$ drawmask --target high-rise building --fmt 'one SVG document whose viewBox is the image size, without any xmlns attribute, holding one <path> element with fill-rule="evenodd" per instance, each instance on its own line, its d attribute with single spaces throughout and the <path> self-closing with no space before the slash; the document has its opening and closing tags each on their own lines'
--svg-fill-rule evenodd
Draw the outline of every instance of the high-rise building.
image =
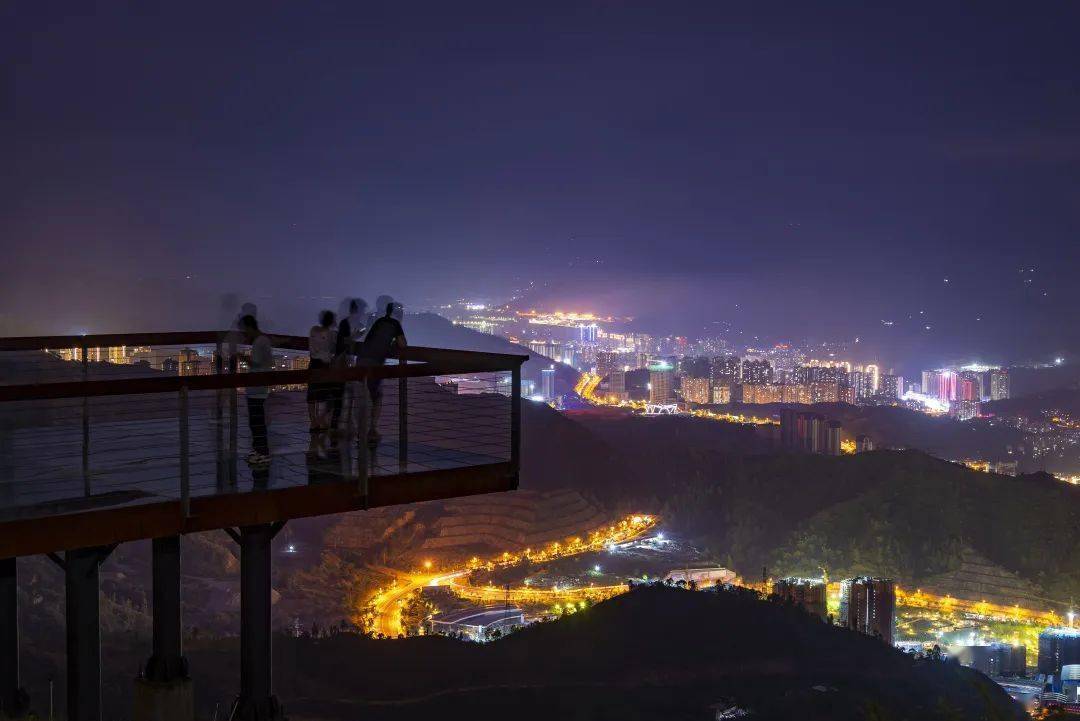
<svg viewBox="0 0 1080 721">
<path fill-rule="evenodd" d="M 770 363 L 766 360 L 755 360 L 745 359 L 742 363 L 742 383 L 745 385 L 765 385 L 771 383 L 773 379 L 772 368 Z"/>
<path fill-rule="evenodd" d="M 555 371 L 554 366 L 541 370 L 541 395 L 545 401 L 549 401 L 554 400 L 556 396 L 555 385 Z"/>
<path fill-rule="evenodd" d="M 1008 399 L 1010 396 L 1010 381 L 1007 369 L 995 369 L 990 371 L 989 386 L 990 384 L 990 400 L 997 400 Z"/>
<path fill-rule="evenodd" d="M 798 413 L 795 409 L 785 408 L 780 410 L 780 432 L 781 444 L 785 449 L 792 450 L 797 447 L 797 423 Z"/>
<path fill-rule="evenodd" d="M 810 403 L 835 403 L 839 401 L 839 386 L 834 382 L 811 382 L 809 385 Z"/>
<path fill-rule="evenodd" d="M 829 421 L 826 426 L 826 442 L 824 452 L 826 455 L 841 456 L 841 434 L 842 424 L 836 421 Z"/>
<path fill-rule="evenodd" d="M 706 379 L 710 378 L 711 363 L 711 359 L 703 356 L 687 356 L 680 359 L 677 364 L 678 370 L 678 375 L 686 377 Z"/>
<path fill-rule="evenodd" d="M 529 349 L 535 353 L 539 354 L 551 359 L 556 359 L 560 354 L 560 344 L 552 340 L 529 340 L 528 345 Z"/>
<path fill-rule="evenodd" d="M 741 361 L 738 356 L 730 355 L 726 356 L 716 357 L 712 359 L 710 370 L 710 378 L 714 386 L 721 385 L 734 385 L 742 383 Z"/>
<path fill-rule="evenodd" d="M 964 399 L 973 400 L 985 400 L 988 396 L 986 386 L 986 374 L 982 372 L 974 370 L 964 370 L 959 373 L 961 382 L 968 381 L 973 385 L 973 397 L 969 398 L 965 397 Z"/>
<path fill-rule="evenodd" d="M 899 399 L 903 394 L 903 386 L 904 380 L 902 376 L 890 374 L 880 374 L 878 389 L 875 395 L 883 401 L 893 401 Z"/>
<path fill-rule="evenodd" d="M 587 325 L 583 324 L 578 325 L 579 333 L 579 341 L 593 343 L 597 341 L 597 333 L 598 327 L 596 323 Z"/>
<path fill-rule="evenodd" d="M 1026 676 L 1026 647 L 1022 645 L 1016 645 L 1001 643 L 994 643 L 986 645 L 950 646 L 948 650 L 951 657 L 955 658 L 961 665 L 973 668 L 989 676 Z"/>
<path fill-rule="evenodd" d="M 864 371 L 853 370 L 848 375 L 848 386 L 854 390 L 855 398 L 860 399 L 867 398 L 873 395 L 869 377 Z"/>
<path fill-rule="evenodd" d="M 681 392 L 684 402 L 703 405 L 710 403 L 711 399 L 710 394 L 710 382 L 708 378 L 684 377 L 681 381 Z"/>
<path fill-rule="evenodd" d="M 979 402 L 974 400 L 957 400 L 952 402 L 950 409 L 952 414 L 957 420 L 962 421 L 970 420 L 979 416 Z"/>
<path fill-rule="evenodd" d="M 946 370 L 940 372 L 937 377 L 938 383 L 936 395 L 939 399 L 947 401 L 952 401 L 957 399 L 957 386 L 958 376 L 954 371 Z"/>
<path fill-rule="evenodd" d="M 804 384 L 798 385 L 792 384 L 782 385 L 782 402 L 786 403 L 807 404 L 811 403 L 810 387 Z"/>
<path fill-rule="evenodd" d="M 896 594 L 895 582 L 890 578 L 857 577 L 844 580 L 841 584 L 841 592 L 839 618 L 841 624 L 865 634 L 878 637 L 891 647 L 894 637 Z"/>
<path fill-rule="evenodd" d="M 790 409 L 782 409 L 780 415 L 780 436 L 782 446 L 786 449 L 814 453 L 837 455 L 841 454 L 841 424 L 835 421 L 829 422 L 823 415 L 815 413 L 803 413 Z"/>
<path fill-rule="evenodd" d="M 766 356 L 774 368 L 774 372 L 779 370 L 790 371 L 802 362 L 805 356 L 802 352 L 788 344 L 778 344 L 766 352 Z"/>
<path fill-rule="evenodd" d="M 979 401 L 978 385 L 972 379 L 963 377 L 961 374 L 957 380 L 957 401 Z"/>
<path fill-rule="evenodd" d="M 865 366 L 864 371 L 868 374 L 871 392 L 876 394 L 880 387 L 880 371 L 878 366 L 874 364 L 869 364 Z"/>
<path fill-rule="evenodd" d="M 731 392 L 732 386 L 725 384 L 713 384 L 711 391 L 712 404 L 726 404 L 731 402 Z"/>
<path fill-rule="evenodd" d="M 827 604 L 826 585 L 823 579 L 813 579 L 791 577 L 778 580 L 773 583 L 772 594 L 782 601 L 789 602 L 801 607 L 823 621 L 827 619 Z"/>
<path fill-rule="evenodd" d="M 620 401 L 628 399 L 626 387 L 626 373 L 622 368 L 611 371 L 609 378 L 609 395 L 613 401 Z"/>
<path fill-rule="evenodd" d="M 763 385 L 758 385 L 745 383 L 741 385 L 742 391 L 742 402 L 748 404 L 757 404 L 778 403 L 783 402 L 783 390 L 785 386 L 773 384 Z"/>
<path fill-rule="evenodd" d="M 675 374 L 673 366 L 668 363 L 657 363 L 649 366 L 649 402 L 656 404 L 669 404 L 675 402 L 674 383 Z"/>
<path fill-rule="evenodd" d="M 925 370 L 921 372 L 921 391 L 924 395 L 933 396 L 937 395 L 939 371 Z"/>
<path fill-rule="evenodd" d="M 1080 664 L 1080 629 L 1062 627 L 1045 629 L 1039 636 L 1039 645 L 1037 666 L 1039 674 L 1049 674 L 1060 675 L 1063 665 Z"/>
</svg>

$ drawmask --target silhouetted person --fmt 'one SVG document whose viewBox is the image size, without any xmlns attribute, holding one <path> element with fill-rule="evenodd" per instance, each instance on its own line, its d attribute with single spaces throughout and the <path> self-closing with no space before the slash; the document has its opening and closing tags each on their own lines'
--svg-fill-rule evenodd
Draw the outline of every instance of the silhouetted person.
<svg viewBox="0 0 1080 721">
<path fill-rule="evenodd" d="M 350 367 L 352 357 L 356 354 L 357 342 L 366 329 L 367 303 L 361 299 L 355 298 L 343 303 L 343 316 L 338 326 L 336 338 L 334 361 L 333 367 L 338 368 Z M 332 386 L 332 416 L 330 424 L 331 429 L 337 429 L 342 415 L 346 387 L 346 383 L 337 383 Z"/>
<path fill-rule="evenodd" d="M 391 295 L 381 295 L 376 298 L 374 315 L 372 319 L 372 323 L 379 318 L 384 317 L 386 314 L 387 307 L 395 301 Z"/>
<path fill-rule="evenodd" d="M 252 441 L 252 450 L 246 460 L 253 465 L 266 465 L 270 460 L 265 403 L 269 395 L 269 388 L 265 386 L 251 386 L 246 389 L 245 395 L 247 400 L 249 423 Z M 273 370 L 273 359 L 271 342 L 268 337 L 261 332 L 254 315 L 243 315 L 239 321 L 240 330 L 244 338 L 244 342 L 250 344 L 251 348 L 249 363 L 249 372 L 268 372 Z"/>
<path fill-rule="evenodd" d="M 336 331 L 334 327 L 335 314 L 327 309 L 319 313 L 319 322 L 309 330 L 309 369 L 314 370 L 330 368 L 335 354 L 336 340 Z M 309 409 L 310 431 L 315 432 L 327 430 L 325 411 L 331 400 L 332 383 L 320 382 L 322 383 L 309 383 L 307 395 Z"/>
<path fill-rule="evenodd" d="M 387 358 L 405 348 L 407 344 L 404 332 L 400 321 L 403 316 L 403 309 L 400 303 L 390 302 L 386 308 L 384 315 L 375 321 L 357 352 L 358 365 L 374 367 L 384 365 Z M 369 378 L 367 382 L 368 393 L 371 401 L 371 422 L 368 434 L 368 440 L 373 443 L 378 442 L 379 436 L 376 427 L 381 410 L 382 400 L 381 378 Z"/>
</svg>

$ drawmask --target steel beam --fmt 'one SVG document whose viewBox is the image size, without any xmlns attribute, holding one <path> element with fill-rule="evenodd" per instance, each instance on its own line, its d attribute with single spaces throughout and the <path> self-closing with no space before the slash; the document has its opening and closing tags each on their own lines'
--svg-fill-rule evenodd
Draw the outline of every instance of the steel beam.
<svg viewBox="0 0 1080 721">
<path fill-rule="evenodd" d="M 0 559 L 0 718 L 19 718 L 26 714 L 28 707 L 28 696 L 20 684 L 18 618 L 17 577 L 17 565 L 15 557 Z"/>
<path fill-rule="evenodd" d="M 231 717 L 240 721 L 264 721 L 283 718 L 282 709 L 272 691 L 271 632 L 271 540 L 281 528 L 276 523 L 240 527 L 241 567 L 241 691 Z"/>
</svg>

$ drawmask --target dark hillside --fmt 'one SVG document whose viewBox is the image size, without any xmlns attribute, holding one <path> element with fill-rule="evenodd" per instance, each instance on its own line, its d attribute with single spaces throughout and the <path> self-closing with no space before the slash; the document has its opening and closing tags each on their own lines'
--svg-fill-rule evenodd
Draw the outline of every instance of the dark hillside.
<svg viewBox="0 0 1080 721">
<path fill-rule="evenodd" d="M 917 661 L 873 639 L 817 622 L 799 611 L 739 594 L 683 591 L 654 587 L 640 589 L 554 623 L 537 625 L 493 644 L 473 645 L 435 637 L 380 643 L 347 635 L 324 639 L 282 639 L 279 655 L 279 692 L 294 699 L 289 710 L 301 717 L 397 719 L 481 717 L 548 718 L 707 719 L 710 705 L 727 698 L 763 719 L 1021 719 L 1022 713 L 999 687 L 975 672 L 942 662 Z"/>
</svg>

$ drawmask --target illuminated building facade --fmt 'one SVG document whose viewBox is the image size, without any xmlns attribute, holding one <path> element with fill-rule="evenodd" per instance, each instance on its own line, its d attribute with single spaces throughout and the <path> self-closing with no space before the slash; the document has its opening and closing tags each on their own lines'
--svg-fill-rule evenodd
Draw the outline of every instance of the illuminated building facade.
<svg viewBox="0 0 1080 721">
<path fill-rule="evenodd" d="M 971 384 L 970 396 L 968 395 L 969 391 L 962 389 L 963 399 L 972 400 L 985 400 L 988 396 L 986 390 L 986 377 L 985 373 L 974 370 L 964 370 L 959 373 L 961 384 L 967 383 Z"/>
<path fill-rule="evenodd" d="M 864 576 L 844 580 L 841 584 L 839 619 L 840 624 L 864 634 L 881 638 L 889 646 L 893 645 L 894 637 L 896 601 L 896 587 L 893 579 L 869 577 Z"/>
<path fill-rule="evenodd" d="M 431 633 L 445 635 L 452 635 L 476 642 L 483 642 L 491 639 L 496 629 L 502 634 L 508 633 L 525 625 L 524 613 L 519 608 L 506 606 L 479 608 L 473 607 L 436 615 L 428 623 L 428 628 Z"/>
<path fill-rule="evenodd" d="M 655 404 L 669 404 L 675 401 L 674 383 L 675 375 L 673 365 L 666 363 L 659 363 L 649 366 L 649 402 Z"/>
<path fill-rule="evenodd" d="M 864 369 L 869 378 L 870 389 L 872 393 L 878 393 L 880 386 L 880 371 L 878 366 L 874 364 L 867 364 Z"/>
<path fill-rule="evenodd" d="M 1048 628 L 1039 634 L 1039 645 L 1037 667 L 1039 673 L 1059 675 L 1063 666 L 1074 664 L 1080 664 L 1080 629 L 1062 627 L 1060 628 Z"/>
<path fill-rule="evenodd" d="M 957 400 L 952 402 L 950 409 L 952 414 L 957 420 L 964 421 L 979 417 L 979 402 L 975 400 Z"/>
<path fill-rule="evenodd" d="M 810 389 L 808 385 L 787 384 L 782 386 L 782 402 L 787 403 L 807 404 L 811 403 L 810 396 Z"/>
<path fill-rule="evenodd" d="M 681 382 L 681 391 L 684 402 L 704 405 L 710 403 L 711 399 L 710 394 L 710 383 L 709 378 L 684 377 Z"/>
<path fill-rule="evenodd" d="M 834 382 L 811 382 L 809 385 L 810 403 L 835 403 L 839 401 L 839 386 Z"/>
<path fill-rule="evenodd" d="M 544 401 L 550 401 L 556 398 L 555 383 L 555 371 L 554 367 L 550 367 L 541 370 L 541 395 Z"/>
<path fill-rule="evenodd" d="M 812 615 L 823 621 L 827 620 L 827 591 L 825 582 L 821 579 L 813 579 L 790 577 L 777 580 L 773 584 L 772 593 L 779 601 L 788 602 L 803 608 Z"/>
<path fill-rule="evenodd" d="M 989 374 L 990 400 L 1001 400 L 1010 398 L 1010 381 L 1007 369 L 992 369 Z"/>
<path fill-rule="evenodd" d="M 857 399 L 861 399 L 869 397 L 873 394 L 868 375 L 864 371 L 855 370 L 848 374 L 848 387 L 852 388 Z"/>
<path fill-rule="evenodd" d="M 875 395 L 882 400 L 888 402 L 894 401 L 900 398 L 903 394 L 903 388 L 904 380 L 902 376 L 891 374 L 880 374 L 878 388 Z"/>
<path fill-rule="evenodd" d="M 582 342 L 595 343 L 597 339 L 598 325 L 594 323 L 589 324 L 582 324 L 578 326 L 579 332 L 579 340 Z"/>
<path fill-rule="evenodd" d="M 764 385 L 772 383 L 773 377 L 772 365 L 766 360 L 754 360 L 746 359 L 742 361 L 741 370 L 741 380 L 743 385 Z"/>
<path fill-rule="evenodd" d="M 711 398 L 713 404 L 726 404 L 731 402 L 731 385 L 724 384 L 720 385 L 714 385 L 711 386 Z"/>
<path fill-rule="evenodd" d="M 783 402 L 783 390 L 785 386 L 772 384 L 764 385 L 758 385 L 743 383 L 741 387 L 742 389 L 742 402 L 749 404 L 757 404 L 778 403 Z"/>
<path fill-rule="evenodd" d="M 551 359 L 555 359 L 561 355 L 560 350 L 560 344 L 552 340 L 529 340 L 528 345 L 529 349 L 535 353 L 539 354 Z"/>
<path fill-rule="evenodd" d="M 734 385 L 742 383 L 742 370 L 741 361 L 738 356 L 732 355 L 728 356 L 716 357 L 711 360 L 710 377 L 714 385 Z"/>
</svg>

